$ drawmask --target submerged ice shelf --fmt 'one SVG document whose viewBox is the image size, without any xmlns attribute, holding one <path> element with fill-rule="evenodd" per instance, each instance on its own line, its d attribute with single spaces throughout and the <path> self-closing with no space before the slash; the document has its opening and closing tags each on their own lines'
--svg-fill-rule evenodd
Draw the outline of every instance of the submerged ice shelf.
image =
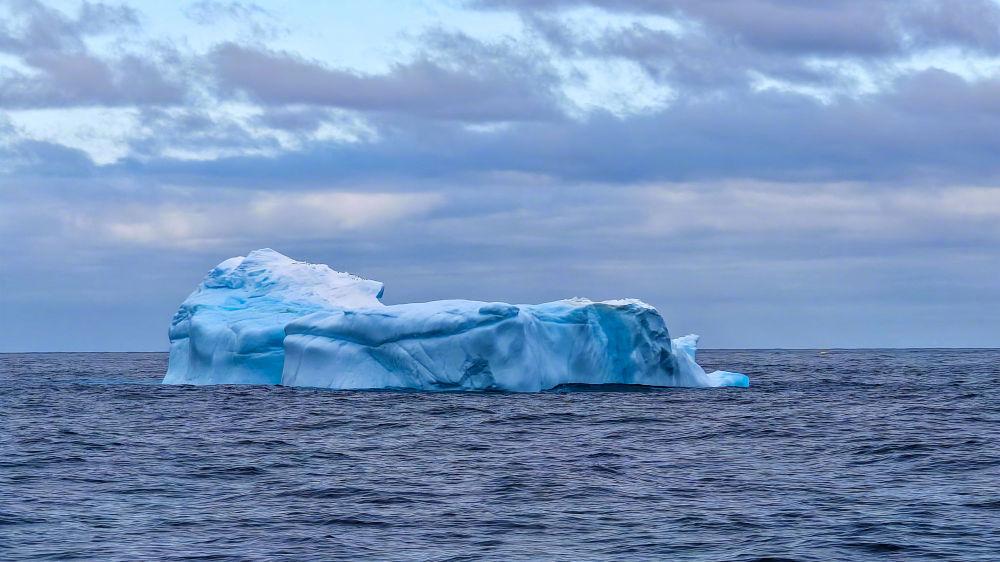
<svg viewBox="0 0 1000 562">
<path fill-rule="evenodd" d="M 635 299 L 595 302 L 580 298 L 533 305 L 452 300 L 385 306 L 381 301 L 383 284 L 332 270 L 326 266 L 295 261 L 268 248 L 224 261 L 211 272 L 181 306 L 171 322 L 169 364 L 164 384 L 274 384 L 342 389 L 404 388 L 429 390 L 486 389 L 533 392 L 567 384 L 633 384 L 694 387 L 749 386 L 746 375 L 721 371 L 707 373 L 695 362 L 697 335 L 671 339 L 664 321 L 654 307 Z"/>
</svg>

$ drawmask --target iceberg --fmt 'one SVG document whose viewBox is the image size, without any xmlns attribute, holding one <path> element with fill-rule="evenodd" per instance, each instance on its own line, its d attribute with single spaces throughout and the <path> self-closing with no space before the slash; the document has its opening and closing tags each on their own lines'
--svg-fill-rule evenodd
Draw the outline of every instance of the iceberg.
<svg viewBox="0 0 1000 562">
<path fill-rule="evenodd" d="M 663 319 L 655 308 L 635 298 L 600 302 L 577 298 L 535 305 L 453 300 L 393 305 L 382 304 L 383 283 L 332 270 L 326 266 L 295 261 L 269 248 L 224 261 L 212 270 L 180 307 L 170 326 L 170 356 L 164 384 L 274 384 L 335 389 L 493 390 L 535 392 L 570 384 L 627 384 L 698 387 L 750 386 L 746 375 L 722 371 L 708 373 L 695 362 L 698 335 L 671 339 Z"/>
</svg>

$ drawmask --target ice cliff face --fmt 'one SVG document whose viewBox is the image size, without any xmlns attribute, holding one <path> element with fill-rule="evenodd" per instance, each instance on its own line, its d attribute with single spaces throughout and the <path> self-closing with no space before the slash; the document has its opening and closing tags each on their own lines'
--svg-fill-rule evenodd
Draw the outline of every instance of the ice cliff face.
<svg viewBox="0 0 1000 562">
<path fill-rule="evenodd" d="M 595 384 L 611 383 L 668 386 L 749 386 L 745 375 L 723 372 L 706 373 L 695 361 L 697 335 L 671 340 L 661 315 L 651 306 L 637 300 L 597 302 L 574 299 L 536 305 L 516 305 L 457 300 L 387 306 L 381 304 L 382 284 L 331 270 L 326 266 L 297 262 L 271 250 L 258 250 L 243 258 L 232 258 L 217 266 L 179 309 L 170 327 L 171 351 L 165 384 L 279 384 L 340 389 L 403 388 L 431 390 L 480 389 L 539 391 L 570 383 Z"/>
</svg>

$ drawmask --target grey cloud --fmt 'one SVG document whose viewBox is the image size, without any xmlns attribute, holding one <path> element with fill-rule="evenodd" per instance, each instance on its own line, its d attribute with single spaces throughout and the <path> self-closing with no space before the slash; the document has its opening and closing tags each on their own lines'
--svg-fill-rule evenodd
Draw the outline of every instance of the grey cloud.
<svg viewBox="0 0 1000 562">
<path fill-rule="evenodd" d="M 665 15 L 700 22 L 753 49 L 804 54 L 842 56 L 881 56 L 897 54 L 910 47 L 951 45 L 994 53 L 1000 51 L 1000 6 L 991 0 L 971 0 L 967 2 L 951 2 L 944 0 L 841 0 L 821 2 L 790 2 L 782 0 L 746 0 L 739 2 L 720 0 L 480 0 L 469 4 L 480 7 L 515 9 L 530 13 L 589 5 L 612 11 Z"/>
<path fill-rule="evenodd" d="M 55 143 L 25 139 L 18 139 L 5 148 L 0 148 L 0 182 L 7 178 L 39 177 L 43 178 L 62 177 L 78 179 L 91 177 L 98 170 L 87 154 L 82 151 Z"/>
<path fill-rule="evenodd" d="M 99 170 L 89 156 L 83 151 L 53 142 L 35 140 L 25 137 L 23 133 L 4 113 L 0 112 L 0 195 L 4 196 L 0 201 L 13 194 L 16 190 L 35 185 L 40 181 L 42 185 L 56 183 L 63 181 L 75 182 L 92 180 Z"/>
<path fill-rule="evenodd" d="M 246 26 L 251 37 L 258 39 L 271 39 L 284 34 L 289 31 L 279 24 L 279 18 L 272 12 L 253 2 L 246 2 L 234 0 L 227 1 L 209 0 L 201 0 L 189 6 L 185 11 L 186 16 L 199 25 L 214 25 L 227 20 L 236 22 Z"/>
<path fill-rule="evenodd" d="M 706 2 L 684 1 L 676 2 L 676 8 L 680 13 L 707 22 L 733 34 L 748 45 L 763 50 L 826 55 L 856 54 L 861 55 L 885 54 L 899 49 L 899 37 L 892 31 L 890 6 L 894 3 L 865 0 L 841 0 L 834 2 L 785 2 L 778 0 L 753 0 L 736 4 L 710 0 Z"/>
<path fill-rule="evenodd" d="M 515 57 L 509 51 L 464 53 L 459 64 L 454 64 L 456 53 L 443 53 L 444 60 L 426 53 L 411 62 L 395 64 L 386 74 L 367 74 L 331 68 L 321 63 L 304 59 L 290 53 L 227 43 L 217 47 L 211 55 L 217 81 L 224 92 L 243 93 L 262 103 L 272 105 L 305 104 L 369 111 L 409 114 L 432 118 L 472 121 L 499 121 L 551 119 L 561 115 L 552 76 L 537 69 L 537 62 Z"/>
<path fill-rule="evenodd" d="M 192 4 L 185 10 L 185 14 L 196 23 L 207 25 L 217 23 L 226 18 L 235 19 L 246 19 L 261 16 L 274 17 L 271 12 L 252 2 L 245 2 L 235 1 L 223 2 L 212 0 L 201 0 Z"/>
<path fill-rule="evenodd" d="M 112 31 L 120 31 L 122 27 L 131 27 L 139 25 L 139 15 L 134 9 L 123 4 L 114 5 L 84 1 L 81 6 L 75 27 L 82 34 L 93 34 L 106 33 Z"/>
<path fill-rule="evenodd" d="M 956 45 L 992 54 L 1000 53 L 1000 5 L 994 0 L 966 0 L 961 2 L 937 1 L 924 1 L 907 4 L 899 13 L 899 18 L 904 28 L 909 34 L 908 40 L 918 46 Z"/>
<path fill-rule="evenodd" d="M 370 114 L 366 126 L 378 132 L 345 142 L 342 138 L 318 140 L 310 135 L 322 124 L 346 125 L 340 112 L 316 105 L 265 107 L 256 115 L 238 118 L 191 107 L 167 110 L 148 108 L 140 112 L 140 125 L 130 140 L 130 154 L 118 163 L 93 169 L 73 164 L 64 169 L 111 178 L 141 178 L 145 181 L 185 182 L 197 177 L 213 185 L 284 189 L 375 181 L 403 185 L 413 181 L 443 181 L 478 185 L 483 178 L 509 174 L 562 181 L 619 183 L 747 178 L 787 181 L 867 181 L 875 184 L 960 182 L 983 185 L 1000 180 L 1000 104 L 1000 82 L 997 78 L 968 81 L 944 70 L 934 69 L 902 76 L 883 92 L 857 97 L 839 97 L 825 103 L 812 97 L 786 92 L 732 90 L 721 95 L 680 99 L 662 110 L 621 117 L 597 111 L 579 119 L 514 122 L 495 127 L 469 127 L 465 123 L 389 112 Z M 195 161 L 176 158 L 178 151 L 200 156 Z"/>
<path fill-rule="evenodd" d="M 682 100 L 659 112 L 622 117 L 596 112 L 580 120 L 514 123 L 491 131 L 474 130 L 460 124 L 387 116 L 373 122 L 380 135 L 360 143 L 318 142 L 268 158 L 234 157 L 205 162 L 178 162 L 163 158 L 140 162 L 125 160 L 106 173 L 179 177 L 203 176 L 221 184 L 283 187 L 290 184 L 344 182 L 383 178 L 463 180 L 475 185 L 482 176 L 508 173 L 545 176 L 561 181 L 601 181 L 610 183 L 748 178 L 789 181 L 867 181 L 888 184 L 898 181 L 933 184 L 940 181 L 991 182 L 1000 178 L 1000 118 L 995 101 L 996 82 L 968 82 L 939 70 L 900 79 L 890 90 L 856 99 L 845 97 L 826 104 L 808 96 L 773 91 L 735 92 L 713 98 Z"/>
<path fill-rule="evenodd" d="M 132 157 L 144 158 L 157 157 L 166 152 L 184 152 L 210 157 L 235 153 L 254 153 L 278 151 L 283 147 L 273 136 L 254 134 L 245 122 L 226 116 L 214 115 L 197 108 L 167 110 L 156 108 L 145 108 L 139 113 L 139 126 L 143 132 L 132 137 L 129 143 Z"/>
<path fill-rule="evenodd" d="M 818 71 L 806 65 L 802 58 L 780 53 L 761 53 L 747 49 L 707 30 L 690 31 L 681 35 L 635 23 L 625 28 L 606 28 L 592 37 L 581 36 L 557 17 L 545 15 L 526 15 L 525 20 L 531 29 L 556 49 L 562 56 L 571 58 L 588 57 L 601 59 L 619 58 L 635 62 L 654 80 L 670 84 L 685 93 L 696 93 L 707 90 L 746 87 L 755 76 L 754 72 L 802 83 L 829 84 L 844 78 L 835 76 L 829 71 Z"/>
<path fill-rule="evenodd" d="M 0 68 L 0 104 L 7 108 L 25 108 L 100 105 L 110 106 L 178 103 L 183 100 L 186 89 L 175 55 L 164 49 L 140 55 L 127 53 L 109 59 L 90 53 L 83 40 L 89 36 L 125 32 L 138 25 L 138 16 L 131 8 L 84 2 L 74 18 L 32 0 L 7 0 L 3 5 L 12 16 L 8 21 L 0 21 L 0 51 L 16 56 L 31 70 L 27 73 L 9 68 Z"/>
<path fill-rule="evenodd" d="M 476 192 L 459 183 L 436 183 L 447 207 L 419 220 L 387 220 L 378 227 L 339 231 L 286 227 L 283 222 L 231 227 L 231 235 L 201 239 L 178 252 L 162 237 L 199 235 L 183 227 L 190 218 L 236 224 L 243 218 L 226 214 L 229 207 L 247 203 L 247 195 L 238 191 L 186 190 L 145 183 L 142 197 L 159 199 L 145 206 L 122 190 L 108 189 L 101 180 L 70 186 L 54 199 L 26 189 L 9 224 L 0 218 L 0 233 L 14 233 L 22 243 L 0 247 L 0 260 L 19 273 L 6 283 L 0 305 L 22 322 L 0 325 L 6 349 L 22 349 L 39 341 L 65 349 L 85 344 L 159 350 L 165 343 L 163 328 L 177 304 L 205 272 L 224 257 L 269 244 L 297 258 L 321 262 L 386 282 L 389 303 L 461 296 L 486 300 L 534 302 L 579 295 L 593 298 L 640 297 L 660 307 L 674 332 L 700 331 L 713 346 L 836 345 L 986 345 L 995 335 L 995 324 L 968 326 L 962 322 L 977 313 L 990 318 L 1000 305 L 991 282 L 1000 268 L 996 254 L 998 205 L 995 191 L 954 189 L 926 192 L 912 188 L 889 194 L 860 185 L 755 185 L 751 183 L 633 186 L 569 183 L 538 186 L 482 183 Z M 73 322 L 101 323 L 103 338 L 83 339 L 66 330 L 53 338 L 50 313 L 38 313 L 43 301 Z M 893 341 L 878 339 L 885 322 L 907 319 L 917 326 L 897 332 Z M 145 237 L 144 222 L 165 230 L 161 236 Z M 943 330 L 930 334 L 922 321 L 931 316 Z M 873 325 L 844 333 L 844 322 Z M 110 232 L 130 238 L 124 242 L 102 234 Z"/>
<path fill-rule="evenodd" d="M 29 75 L 11 70 L 0 70 L 0 104 L 8 108 L 54 107 L 88 105 L 118 106 L 127 105 L 172 104 L 182 102 L 187 91 L 178 78 L 166 75 L 156 62 L 135 56 L 127 55 L 110 61 L 84 52 L 48 51 L 27 54 L 23 60 L 37 73 Z"/>
<path fill-rule="evenodd" d="M 39 51 L 62 50 L 79 50 L 83 48 L 82 39 L 87 36 L 100 35 L 139 25 L 137 12 L 126 6 L 112 6 L 107 4 L 84 2 L 75 17 L 70 17 L 35 0 L 0 0 L 0 8 L 5 8 L 12 17 L 6 21 L 0 20 L 0 51 L 16 54 L 24 54 Z"/>
<path fill-rule="evenodd" d="M 1000 76 L 982 79 L 974 82 L 970 82 L 955 74 L 941 69 L 933 68 L 924 71 L 906 75 L 897 80 L 895 100 L 898 106 L 913 115 L 938 115 L 944 118 L 950 117 L 975 121 L 985 119 L 993 126 L 1000 118 Z"/>
<path fill-rule="evenodd" d="M 988 55 L 1000 52 L 1000 4 L 992 0 L 973 0 L 957 3 L 923 0 L 917 2 L 852 0 L 829 2 L 786 2 L 778 0 L 749 0 L 742 2 L 675 0 L 649 1 L 639 0 L 597 1 L 544 0 L 539 3 L 514 0 L 485 1 L 474 4 L 483 7 L 518 9 L 527 27 L 565 58 L 625 59 L 634 62 L 653 79 L 668 84 L 681 95 L 697 95 L 717 90 L 748 88 L 762 76 L 829 91 L 849 93 L 856 90 L 859 77 L 836 65 L 814 66 L 814 58 L 839 60 L 847 58 L 878 73 L 884 71 L 882 64 L 936 47 L 958 47 Z M 625 28 L 594 21 L 582 34 L 565 15 L 563 8 L 591 5 L 613 11 L 665 15 L 679 20 L 685 28 L 682 33 L 652 28 L 638 20 Z"/>
</svg>

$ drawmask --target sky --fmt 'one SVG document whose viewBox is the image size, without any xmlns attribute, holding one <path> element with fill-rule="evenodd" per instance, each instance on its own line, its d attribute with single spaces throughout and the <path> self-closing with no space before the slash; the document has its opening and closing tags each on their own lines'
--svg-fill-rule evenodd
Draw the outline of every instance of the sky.
<svg viewBox="0 0 1000 562">
<path fill-rule="evenodd" d="M 1000 0 L 740 0 L 471 0 L 102 2 L 0 0 L 0 321 L 0 351 L 166 351 L 168 321 L 180 303 L 215 263 L 263 247 L 384 282 L 386 304 L 454 298 L 525 303 L 572 297 L 644 299 L 661 310 L 673 335 L 700 333 L 704 347 L 1000 347 Z"/>
</svg>

